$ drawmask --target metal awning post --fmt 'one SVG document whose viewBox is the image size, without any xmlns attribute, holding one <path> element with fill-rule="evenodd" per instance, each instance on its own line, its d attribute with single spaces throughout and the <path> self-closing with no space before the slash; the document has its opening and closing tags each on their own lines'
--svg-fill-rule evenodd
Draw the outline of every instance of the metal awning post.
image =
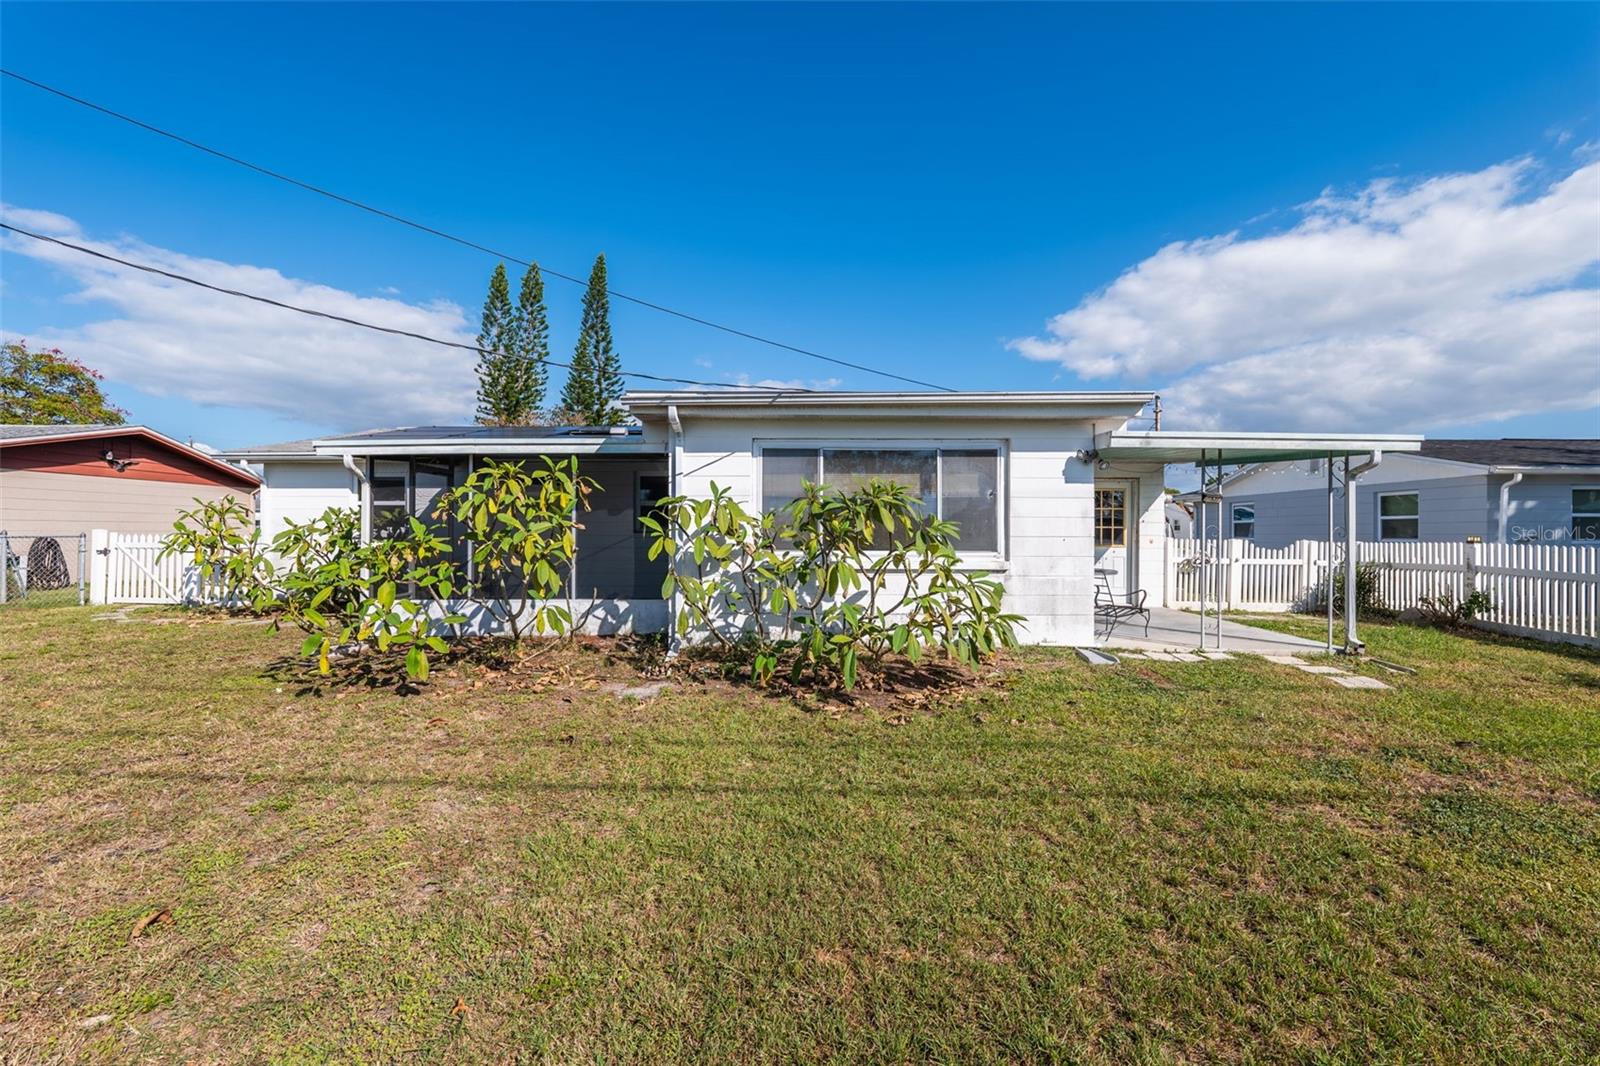
<svg viewBox="0 0 1600 1066">
<path fill-rule="evenodd" d="M 1207 505 L 1204 470 L 1205 450 L 1201 449 L 1199 458 L 1200 476 L 1199 516 L 1200 522 L 1199 535 L 1200 557 L 1199 575 L 1200 627 L 1197 647 L 1203 649 L 1205 641 L 1205 623 L 1207 607 L 1209 541 L 1206 523 Z"/>
<path fill-rule="evenodd" d="M 1334 469 L 1335 457 L 1330 453 L 1327 459 L 1327 551 L 1325 563 L 1324 586 L 1327 621 L 1327 631 L 1326 652 L 1331 655 L 1334 651 L 1334 595 L 1333 564 L 1335 533 Z"/>
</svg>

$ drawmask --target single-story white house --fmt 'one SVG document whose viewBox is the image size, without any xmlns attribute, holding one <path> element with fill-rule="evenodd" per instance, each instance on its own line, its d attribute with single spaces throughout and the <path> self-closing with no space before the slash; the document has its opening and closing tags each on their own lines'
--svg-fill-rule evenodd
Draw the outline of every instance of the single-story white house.
<svg viewBox="0 0 1600 1066">
<path fill-rule="evenodd" d="M 1025 619 L 1021 639 L 1034 644 L 1087 645 L 1095 642 L 1095 588 L 1102 581 L 1119 594 L 1142 589 L 1153 604 L 1162 603 L 1167 512 L 1164 472 L 1167 463 L 1230 462 L 1417 449 L 1420 437 L 1166 432 L 1128 428 L 1156 396 L 1145 392 L 824 392 L 723 389 L 631 392 L 622 401 L 636 424 L 616 428 L 437 426 L 373 431 L 236 450 L 225 457 L 258 470 L 263 478 L 258 514 L 265 537 L 334 505 L 361 508 L 365 536 L 408 514 L 426 514 L 439 493 L 461 482 L 477 459 L 577 455 L 582 473 L 599 483 L 581 532 L 570 585 L 588 629 L 598 632 L 656 631 L 666 629 L 670 604 L 660 598 L 665 561 L 646 559 L 647 542 L 637 521 L 663 495 L 706 496 L 716 482 L 752 509 L 772 509 L 794 498 L 802 481 L 842 482 L 869 477 L 891 478 L 914 488 L 930 510 L 961 525 L 961 557 L 970 568 L 994 573 L 1006 586 L 1006 607 Z"/>
<path fill-rule="evenodd" d="M 1600 439 L 1430 439 L 1415 453 L 1391 455 L 1361 478 L 1356 494 L 1355 538 L 1362 541 L 1460 541 L 1470 539 L 1503 543 L 1600 543 Z M 1207 533 L 1213 536 L 1219 512 L 1223 537 L 1242 538 L 1268 548 L 1324 537 L 1326 469 L 1321 458 L 1292 462 L 1274 462 L 1245 466 L 1222 481 L 1222 508 L 1212 508 Z"/>
</svg>

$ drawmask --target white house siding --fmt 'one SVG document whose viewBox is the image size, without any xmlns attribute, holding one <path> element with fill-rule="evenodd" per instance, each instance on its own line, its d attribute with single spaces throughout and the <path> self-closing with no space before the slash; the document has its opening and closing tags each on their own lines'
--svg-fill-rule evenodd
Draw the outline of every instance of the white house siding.
<svg viewBox="0 0 1600 1066">
<path fill-rule="evenodd" d="M 964 420 L 920 417 L 901 421 L 888 414 L 869 423 L 859 418 L 696 415 L 686 410 L 674 460 L 679 494 L 708 496 L 714 483 L 730 491 L 744 507 L 760 509 L 760 489 L 756 474 L 759 448 L 794 443 L 840 445 L 998 443 L 1004 452 L 1006 523 L 1003 568 L 997 575 L 1006 585 L 1006 608 L 1027 618 L 1022 638 L 1029 643 L 1086 644 L 1093 641 L 1093 464 L 1071 457 L 1072 452 L 1093 448 L 1093 425 L 1088 421 L 1005 419 Z M 1139 551 L 1141 584 L 1153 582 L 1157 599 L 1162 573 L 1161 468 L 1125 472 L 1101 471 L 1102 476 L 1140 477 Z"/>
<path fill-rule="evenodd" d="M 260 490 L 258 513 L 263 540 L 269 541 L 286 528 L 289 521 L 304 523 L 319 516 L 330 507 L 355 508 L 360 505 L 359 482 L 338 460 L 273 460 L 262 463 L 263 484 Z"/>
</svg>

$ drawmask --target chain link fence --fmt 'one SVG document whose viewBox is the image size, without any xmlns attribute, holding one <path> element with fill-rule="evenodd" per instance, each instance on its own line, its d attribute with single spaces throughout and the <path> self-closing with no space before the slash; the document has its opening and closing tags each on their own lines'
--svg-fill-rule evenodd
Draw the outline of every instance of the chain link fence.
<svg viewBox="0 0 1600 1066">
<path fill-rule="evenodd" d="M 23 534 L 0 531 L 0 610 L 80 605 L 87 603 L 90 572 L 88 553 L 88 535 L 84 533 L 58 534 Z"/>
</svg>

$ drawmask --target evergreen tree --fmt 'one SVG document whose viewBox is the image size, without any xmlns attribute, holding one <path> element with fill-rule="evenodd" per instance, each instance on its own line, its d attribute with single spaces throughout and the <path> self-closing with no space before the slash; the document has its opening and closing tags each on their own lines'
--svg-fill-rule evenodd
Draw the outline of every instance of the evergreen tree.
<svg viewBox="0 0 1600 1066">
<path fill-rule="evenodd" d="M 523 277 L 513 321 L 510 351 L 514 357 L 508 373 L 515 402 L 515 418 L 507 423 L 529 425 L 537 423 L 543 405 L 548 378 L 549 333 L 542 275 L 535 263 L 529 267 Z"/>
<path fill-rule="evenodd" d="M 579 421 L 587 425 L 612 426 L 620 424 L 625 416 L 618 402 L 623 392 L 620 359 L 614 350 L 610 326 L 605 257 L 602 253 L 596 259 L 584 298 L 580 331 L 562 401 L 563 408 Z"/>
<path fill-rule="evenodd" d="M 492 273 L 476 343 L 479 348 L 477 422 L 486 425 L 513 424 L 510 420 L 516 413 L 516 402 L 513 360 L 515 317 L 510 298 L 508 277 L 502 262 Z"/>
</svg>

